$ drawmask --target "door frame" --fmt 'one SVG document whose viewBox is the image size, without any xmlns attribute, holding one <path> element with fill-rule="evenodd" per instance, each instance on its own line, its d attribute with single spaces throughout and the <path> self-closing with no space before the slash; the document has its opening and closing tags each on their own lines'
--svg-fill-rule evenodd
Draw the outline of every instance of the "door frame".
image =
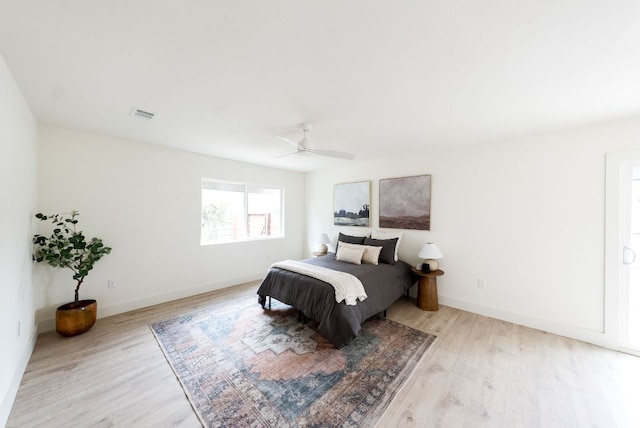
<svg viewBox="0 0 640 428">
<path fill-rule="evenodd" d="M 605 283 L 604 332 L 605 346 L 614 349 L 631 351 L 625 348 L 622 339 L 622 320 L 627 310 L 623 308 L 623 297 L 625 293 L 623 286 L 624 269 L 622 261 L 623 254 L 622 247 L 627 244 L 623 241 L 622 234 L 623 230 L 630 221 L 629 216 L 630 206 L 625 210 L 621 208 L 623 201 L 622 197 L 626 190 L 630 191 L 631 171 L 634 166 L 640 166 L 640 151 L 628 151 L 624 152 L 606 153 L 605 217 Z"/>
</svg>

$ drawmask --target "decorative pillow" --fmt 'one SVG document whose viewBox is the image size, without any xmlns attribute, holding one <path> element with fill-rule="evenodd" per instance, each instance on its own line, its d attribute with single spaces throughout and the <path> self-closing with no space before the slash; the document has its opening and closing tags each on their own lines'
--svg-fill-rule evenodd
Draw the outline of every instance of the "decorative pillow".
<svg viewBox="0 0 640 428">
<path fill-rule="evenodd" d="M 383 247 L 379 246 L 372 246 L 366 245 L 365 248 L 362 259 L 362 262 L 368 264 L 378 265 L 379 261 L 379 257 Z"/>
<path fill-rule="evenodd" d="M 386 240 L 389 239 L 397 238 L 396 246 L 394 252 L 394 260 L 398 262 L 398 249 L 400 245 L 403 235 L 403 231 L 390 231 L 372 230 L 371 234 L 371 238 L 374 239 Z"/>
<path fill-rule="evenodd" d="M 347 235 L 340 233 L 339 232 L 338 241 L 336 247 L 336 253 L 340 242 L 344 242 L 354 244 L 363 244 L 365 237 L 361 237 L 357 236 Z"/>
<path fill-rule="evenodd" d="M 344 246 L 339 246 L 336 255 L 336 260 L 350 263 L 355 264 L 361 264 L 362 257 L 364 253 L 364 249 L 349 248 Z"/>
<path fill-rule="evenodd" d="M 374 246 L 378 247 L 378 246 L 382 247 L 379 257 L 379 261 L 383 263 L 391 264 L 395 264 L 394 254 L 398 238 L 396 238 L 385 240 L 381 240 L 369 238 L 365 238 L 364 245 Z"/>
<path fill-rule="evenodd" d="M 362 258 L 362 263 L 378 265 L 379 261 L 380 253 L 383 247 L 379 246 L 375 246 L 352 244 L 343 242 L 339 242 L 339 247 L 343 247 L 359 249 L 365 249 Z"/>
</svg>

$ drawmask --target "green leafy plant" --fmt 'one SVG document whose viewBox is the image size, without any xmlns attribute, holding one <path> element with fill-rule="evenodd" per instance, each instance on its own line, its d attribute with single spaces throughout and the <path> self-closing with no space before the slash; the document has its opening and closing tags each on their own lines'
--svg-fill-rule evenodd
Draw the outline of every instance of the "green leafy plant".
<svg viewBox="0 0 640 428">
<path fill-rule="evenodd" d="M 95 237 L 87 240 L 82 231 L 77 230 L 78 218 L 79 213 L 75 210 L 70 213 L 57 214 L 51 215 L 36 214 L 35 217 L 42 221 L 50 221 L 55 226 L 49 238 L 38 234 L 34 235 L 33 242 L 35 246 L 34 259 L 38 262 L 45 262 L 53 267 L 68 268 L 73 271 L 73 279 L 77 281 L 77 285 L 75 289 L 75 305 L 79 300 L 79 289 L 88 273 L 93 269 L 95 263 L 105 255 L 111 253 L 111 248 L 104 245 L 101 239 Z"/>
</svg>

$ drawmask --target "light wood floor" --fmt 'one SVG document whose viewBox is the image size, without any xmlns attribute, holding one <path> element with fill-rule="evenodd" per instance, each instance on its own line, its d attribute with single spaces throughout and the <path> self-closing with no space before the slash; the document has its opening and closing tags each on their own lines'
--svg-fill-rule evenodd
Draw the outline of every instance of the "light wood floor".
<svg viewBox="0 0 640 428">
<path fill-rule="evenodd" d="M 611 351 L 581 342 L 442 306 L 438 312 L 425 312 L 415 307 L 415 301 L 404 298 L 394 304 L 387 313 L 389 318 L 436 335 L 437 339 L 398 394 L 377 426 L 382 427 L 640 427 L 640 358 Z M 7 427 L 195 427 L 200 426 L 180 386 L 151 333 L 149 323 L 224 302 L 242 295 L 255 294 L 256 282 L 99 320 L 90 332 L 68 340 L 50 332 L 40 335 L 23 379 Z"/>
</svg>

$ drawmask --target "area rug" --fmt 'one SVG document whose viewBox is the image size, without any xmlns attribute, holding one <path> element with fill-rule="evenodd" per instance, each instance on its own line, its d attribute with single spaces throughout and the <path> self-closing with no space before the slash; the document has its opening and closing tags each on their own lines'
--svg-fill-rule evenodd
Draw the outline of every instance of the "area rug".
<svg viewBox="0 0 640 428">
<path fill-rule="evenodd" d="M 314 323 L 301 324 L 294 309 L 274 300 L 271 311 L 258 305 L 257 296 L 239 300 L 153 324 L 151 328 L 160 346 L 181 384 L 195 412 L 204 426 L 296 427 L 373 426 L 387 407 L 397 391 L 435 339 L 434 336 L 377 316 L 365 321 L 358 337 L 341 349 L 337 349 L 314 329 Z"/>
</svg>

